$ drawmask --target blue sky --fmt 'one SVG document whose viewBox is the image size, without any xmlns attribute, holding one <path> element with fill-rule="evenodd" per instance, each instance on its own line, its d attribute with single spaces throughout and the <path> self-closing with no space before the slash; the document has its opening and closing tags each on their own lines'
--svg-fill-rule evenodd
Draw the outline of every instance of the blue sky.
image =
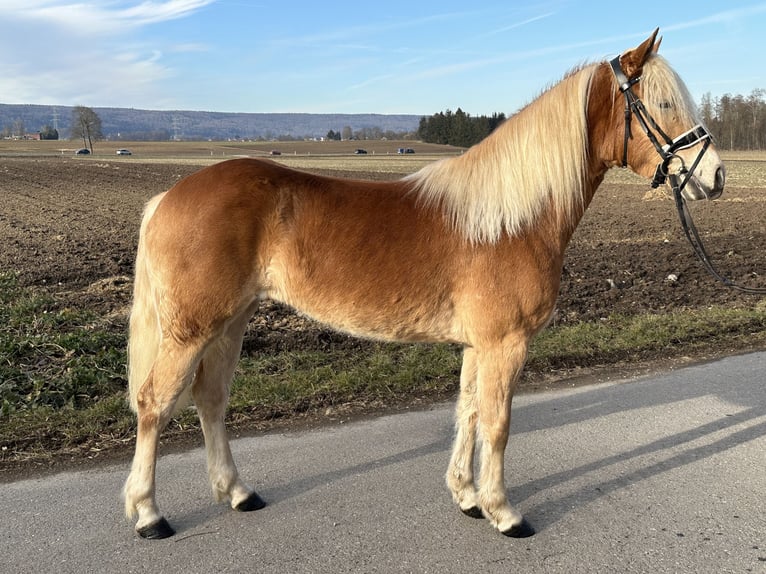
<svg viewBox="0 0 766 574">
<path fill-rule="evenodd" d="M 608 58 L 638 44 L 658 26 L 663 37 L 662 52 L 684 79 L 698 102 L 701 94 L 749 94 L 754 88 L 766 88 L 766 2 L 672 1 L 605 2 L 598 0 L 503 1 L 376 1 L 116 0 L 0 0 L 0 103 L 75 105 L 236 112 L 392 113 L 429 114 L 459 107 L 470 114 L 513 113 L 578 63 Z"/>
</svg>

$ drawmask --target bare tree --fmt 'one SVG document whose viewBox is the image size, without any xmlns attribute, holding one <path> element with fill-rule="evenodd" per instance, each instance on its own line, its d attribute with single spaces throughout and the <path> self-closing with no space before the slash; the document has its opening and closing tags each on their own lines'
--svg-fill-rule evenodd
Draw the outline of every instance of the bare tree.
<svg viewBox="0 0 766 574">
<path fill-rule="evenodd" d="M 750 136 L 748 143 L 752 145 L 752 149 L 761 149 L 761 135 L 759 132 L 759 127 L 762 122 L 761 118 L 764 110 L 764 96 L 766 96 L 766 90 L 762 89 L 754 89 L 745 101 L 746 106 L 749 110 L 751 123 L 749 128 Z"/>
<path fill-rule="evenodd" d="M 71 139 L 81 138 L 84 146 L 93 151 L 93 141 L 103 138 L 102 132 L 101 119 L 91 108 L 82 106 L 75 106 L 72 112 Z"/>
<path fill-rule="evenodd" d="M 20 139 L 24 137 L 25 133 L 25 125 L 22 119 L 17 119 L 13 121 L 12 131 L 12 135 L 17 137 Z"/>
</svg>

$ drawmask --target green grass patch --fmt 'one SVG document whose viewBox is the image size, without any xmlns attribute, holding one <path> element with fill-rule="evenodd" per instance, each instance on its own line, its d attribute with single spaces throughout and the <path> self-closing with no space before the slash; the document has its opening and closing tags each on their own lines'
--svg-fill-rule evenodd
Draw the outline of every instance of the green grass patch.
<svg viewBox="0 0 766 574">
<path fill-rule="evenodd" d="M 125 402 L 125 365 L 126 325 L 109 321 L 88 311 L 67 307 L 42 289 L 21 287 L 12 274 L 0 274 L 0 461 L 51 460 L 63 454 L 81 456 L 131 444 L 136 423 Z M 444 396 L 458 389 L 461 352 L 456 345 L 412 345 L 379 343 L 326 351 L 255 353 L 243 357 L 234 379 L 229 412 L 234 423 L 247 427 L 253 419 L 280 418 L 349 403 L 359 406 L 401 404 L 420 396 Z M 549 327 L 532 343 L 526 371 L 533 373 L 672 356 L 712 350 L 753 348 L 766 342 L 766 301 L 747 308 L 715 307 L 656 315 L 612 316 L 596 323 L 581 323 Z M 196 428 L 195 412 L 186 410 L 171 426 L 170 433 Z"/>
<path fill-rule="evenodd" d="M 381 343 L 369 346 L 364 352 L 333 351 L 329 352 L 287 352 L 272 356 L 256 355 L 242 359 L 232 390 L 230 408 L 235 411 L 247 411 L 253 409 L 279 416 L 350 402 L 385 403 L 399 402 L 406 396 L 443 393 L 455 389 L 459 377 L 460 353 L 454 345 L 402 345 Z"/>
<path fill-rule="evenodd" d="M 0 279 L 0 416 L 7 417 L 12 413 L 41 407 L 82 409 L 116 393 L 122 388 L 125 359 L 125 335 L 100 322 L 100 318 L 88 312 L 59 306 L 51 296 L 40 290 L 20 287 L 12 274 L 1 274 Z"/>
<path fill-rule="evenodd" d="M 631 316 L 613 315 L 596 323 L 583 323 L 549 328 L 542 332 L 532 344 L 527 364 L 528 370 L 544 370 L 550 368 L 563 368 L 661 356 L 673 356 L 681 350 L 685 353 L 722 346 L 729 348 L 751 348 L 766 341 L 766 301 L 749 308 L 710 307 L 702 310 L 687 310 L 664 314 L 646 314 Z"/>
</svg>

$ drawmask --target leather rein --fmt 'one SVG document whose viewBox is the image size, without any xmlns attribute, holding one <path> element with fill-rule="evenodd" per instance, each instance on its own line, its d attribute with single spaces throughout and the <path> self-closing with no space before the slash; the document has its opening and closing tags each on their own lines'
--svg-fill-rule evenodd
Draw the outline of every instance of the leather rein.
<svg viewBox="0 0 766 574">
<path fill-rule="evenodd" d="M 711 143 L 711 136 L 705 127 L 699 124 L 674 139 L 670 138 L 660 127 L 637 96 L 632 92 L 632 86 L 640 81 L 641 75 L 628 80 L 622 70 L 618 56 L 609 62 L 621 92 L 625 98 L 625 125 L 622 166 L 627 168 L 628 141 L 632 138 L 631 127 L 633 114 L 646 135 L 657 151 L 661 159 L 657 167 L 651 185 L 653 189 L 669 180 L 682 228 L 697 257 L 712 276 L 726 286 L 744 293 L 762 295 L 766 294 L 766 288 L 757 288 L 739 285 L 719 273 L 715 268 L 706 250 L 695 225 L 682 192 Z M 676 152 L 696 145 L 702 141 L 702 148 L 688 170 L 683 160 Z M 670 165 L 673 160 L 681 161 L 681 169 L 676 173 L 670 173 Z M 661 145 L 658 136 L 666 143 Z"/>
</svg>

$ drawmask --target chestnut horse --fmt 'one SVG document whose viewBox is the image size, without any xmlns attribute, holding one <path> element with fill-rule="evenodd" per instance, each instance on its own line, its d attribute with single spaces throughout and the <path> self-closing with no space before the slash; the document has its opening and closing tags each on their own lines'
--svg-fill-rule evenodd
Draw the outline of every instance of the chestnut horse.
<svg viewBox="0 0 766 574">
<path fill-rule="evenodd" d="M 636 173 L 652 179 L 660 162 L 667 175 L 688 174 L 684 194 L 688 199 L 713 198 L 723 193 L 724 168 L 701 125 L 691 130 L 704 136 L 671 149 L 666 160 L 636 113 L 626 119 L 624 95 L 628 89 L 654 115 L 650 124 L 671 136 L 686 133 L 698 122 L 695 104 L 678 76 L 657 52 L 657 30 L 645 41 L 613 61 L 584 65 L 574 70 L 463 155 L 433 163 L 414 174 L 394 182 L 344 180 L 305 173 L 257 159 L 235 159 L 204 168 L 148 202 L 142 222 L 137 257 L 129 346 L 129 397 L 138 419 L 135 457 L 124 490 L 126 514 L 138 517 L 136 529 L 143 538 L 164 538 L 174 533 L 155 501 L 155 471 L 159 435 L 189 390 L 197 408 L 205 440 L 210 481 L 215 497 L 242 511 L 259 509 L 266 504 L 239 476 L 230 451 L 224 420 L 230 385 L 248 322 L 262 298 L 270 297 L 349 334 L 383 340 L 453 342 L 464 346 L 455 441 L 445 480 L 456 504 L 467 516 L 484 517 L 503 534 L 517 538 L 534 534 L 533 528 L 508 501 L 504 483 L 504 454 L 509 433 L 512 396 L 532 338 L 548 323 L 556 303 L 565 248 L 607 170 L 624 162 Z M 480 477 L 474 481 L 474 453 L 480 452 Z"/>
</svg>

